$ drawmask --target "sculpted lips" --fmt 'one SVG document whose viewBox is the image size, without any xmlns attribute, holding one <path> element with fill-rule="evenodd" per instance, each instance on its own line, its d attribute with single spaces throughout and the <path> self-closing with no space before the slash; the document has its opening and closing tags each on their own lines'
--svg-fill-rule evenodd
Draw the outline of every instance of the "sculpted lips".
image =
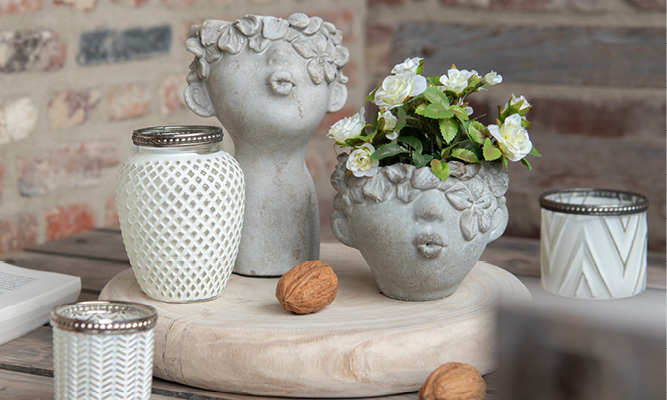
<svg viewBox="0 0 667 400">
<path fill-rule="evenodd" d="M 440 235 L 433 233 L 429 234 L 422 234 L 418 235 L 415 239 L 414 244 L 419 254 L 425 258 L 430 259 L 438 257 L 442 251 L 445 246 L 444 241 Z"/>
<path fill-rule="evenodd" d="M 271 89 L 274 93 L 278 95 L 285 96 L 289 94 L 294 86 L 291 74 L 286 71 L 276 71 L 269 77 L 268 82 Z"/>
</svg>

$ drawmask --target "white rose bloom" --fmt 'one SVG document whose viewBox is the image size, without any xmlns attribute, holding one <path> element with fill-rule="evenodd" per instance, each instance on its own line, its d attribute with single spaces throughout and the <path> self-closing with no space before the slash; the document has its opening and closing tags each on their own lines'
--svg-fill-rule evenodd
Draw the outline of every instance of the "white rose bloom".
<svg viewBox="0 0 667 400">
<path fill-rule="evenodd" d="M 393 130 L 396 126 L 398 119 L 398 118 L 394 116 L 391 112 L 391 111 L 388 110 L 383 113 L 382 112 L 378 112 L 378 119 L 383 118 L 384 120 L 384 124 L 382 130 Z"/>
<path fill-rule="evenodd" d="M 522 111 L 531 107 L 531 104 L 527 101 L 523 95 L 522 95 L 518 98 L 517 99 L 513 93 L 509 103 L 511 106 L 515 105 L 521 101 L 523 101 L 523 103 L 520 107 L 518 111 Z"/>
<path fill-rule="evenodd" d="M 392 131 L 392 132 L 386 135 L 386 138 L 390 140 L 395 140 L 399 136 L 398 132 L 394 131 Z"/>
<path fill-rule="evenodd" d="M 408 72 L 403 72 L 398 74 L 389 76 L 384 79 L 381 86 L 376 92 L 374 98 L 374 103 L 384 110 L 390 110 L 403 104 L 407 98 L 417 96 L 425 91 L 427 84 L 426 80 L 423 76 Z"/>
<path fill-rule="evenodd" d="M 366 124 L 364 116 L 365 109 L 362 107 L 359 113 L 341 120 L 332 125 L 327 135 L 327 136 L 335 139 L 338 144 L 343 144 L 347 140 L 359 136 Z"/>
<path fill-rule="evenodd" d="M 468 85 L 468 81 L 471 77 L 475 76 L 479 76 L 475 70 L 470 71 L 466 70 L 460 70 L 452 68 L 448 70 L 448 74 L 440 76 L 440 81 L 444 86 L 446 90 L 450 90 L 456 93 L 457 95 L 462 93 Z"/>
<path fill-rule="evenodd" d="M 373 176 L 378 172 L 379 160 L 371 160 L 370 155 L 376 150 L 370 143 L 366 143 L 352 151 L 346 163 L 346 168 L 358 177 L 369 176 Z"/>
<path fill-rule="evenodd" d="M 496 125 L 489 125 L 488 128 L 492 136 L 497 140 L 499 147 L 503 154 L 510 160 L 515 162 L 520 160 L 530 153 L 532 146 L 527 130 L 521 126 L 522 119 L 519 114 L 513 114 L 505 119 L 504 123 L 500 127 Z"/>
<path fill-rule="evenodd" d="M 391 71 L 392 74 L 398 74 L 404 72 L 411 72 L 415 74 L 417 73 L 417 70 L 423 58 L 417 57 L 411 58 L 406 59 L 403 63 L 397 64 Z"/>
<path fill-rule="evenodd" d="M 491 85 L 501 84 L 503 79 L 502 76 L 494 71 L 491 71 L 484 76 L 484 81 L 485 83 Z"/>
</svg>

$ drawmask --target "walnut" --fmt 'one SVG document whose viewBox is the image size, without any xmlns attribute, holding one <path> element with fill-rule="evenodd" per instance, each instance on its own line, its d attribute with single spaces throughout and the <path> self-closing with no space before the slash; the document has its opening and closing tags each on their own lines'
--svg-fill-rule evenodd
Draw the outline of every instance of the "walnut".
<svg viewBox="0 0 667 400">
<path fill-rule="evenodd" d="M 474 367 L 468 364 L 456 362 L 449 362 L 441 366 L 433 371 L 419 391 L 419 400 L 484 400 L 486 392 L 486 384 L 479 371 Z"/>
<path fill-rule="evenodd" d="M 336 297 L 338 288 L 338 279 L 331 267 L 327 264 L 320 261 L 307 261 L 293 268 L 281 277 L 276 288 L 276 297 L 285 310 L 298 314 L 305 314 L 317 312 L 334 301 Z"/>
</svg>

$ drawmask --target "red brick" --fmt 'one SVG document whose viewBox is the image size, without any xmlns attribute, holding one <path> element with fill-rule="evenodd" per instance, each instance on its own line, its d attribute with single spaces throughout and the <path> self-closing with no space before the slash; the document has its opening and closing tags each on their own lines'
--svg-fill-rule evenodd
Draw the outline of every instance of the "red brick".
<svg viewBox="0 0 667 400">
<path fill-rule="evenodd" d="M 506 0 L 439 0 L 443 6 L 464 7 L 480 8 L 501 9 L 525 11 L 546 11 L 561 10 L 570 8 L 582 11 L 604 11 L 607 7 L 607 1 L 605 0 Z"/>
<path fill-rule="evenodd" d="M 58 34 L 52 31 L 46 30 L 39 31 L 0 31 L 0 72 L 9 73 L 22 72 L 26 71 L 31 72 L 38 72 L 51 71 L 59 69 L 63 66 L 66 56 L 66 46 L 62 43 Z"/>
<path fill-rule="evenodd" d="M 51 123 L 52 128 L 56 130 L 61 130 L 70 128 L 83 123 L 87 120 L 91 111 L 95 108 L 99 101 L 100 95 L 100 91 L 96 89 L 86 89 L 75 91 L 71 90 L 59 92 L 54 95 L 49 102 L 48 107 L 48 113 Z"/>
<path fill-rule="evenodd" d="M 185 104 L 183 94 L 184 90 L 187 85 L 187 83 L 183 75 L 174 75 L 163 81 L 159 89 L 159 95 L 162 113 L 166 115 L 173 114 L 181 110 L 185 109 Z"/>
<path fill-rule="evenodd" d="M 343 43 L 350 43 L 354 41 L 356 36 L 355 27 L 355 12 L 349 9 L 334 9 L 336 10 L 324 11 L 317 14 L 325 21 L 333 23 L 339 31 L 340 30 L 343 36 Z"/>
<path fill-rule="evenodd" d="M 143 84 L 132 83 L 114 86 L 107 95 L 107 100 L 108 112 L 111 120 L 123 120 L 140 117 L 146 115 L 150 110 L 150 96 L 147 86 Z"/>
<path fill-rule="evenodd" d="M 391 62 L 390 60 L 392 44 L 392 37 L 393 27 L 386 25 L 377 25 L 373 24 L 368 26 L 366 30 L 366 48 L 365 53 L 367 64 L 367 73 L 372 74 L 384 75 L 389 74 L 391 68 Z"/>
<path fill-rule="evenodd" d="M 119 150 L 114 144 L 94 143 L 68 144 L 63 145 L 48 151 L 37 152 L 25 157 L 16 157 L 16 172 L 20 193 L 24 196 L 38 196 L 60 190 L 66 190 L 79 187 L 87 187 L 99 185 L 103 169 L 117 165 L 119 161 Z"/>
<path fill-rule="evenodd" d="M 113 197 L 108 199 L 105 205 L 105 226 L 111 228 L 119 228 L 119 221 L 118 217 L 116 201 L 115 197 Z"/>
<path fill-rule="evenodd" d="M 75 8 L 81 11 L 90 11 L 94 9 L 97 3 L 97 0 L 54 0 L 54 4 L 61 6 L 67 6 Z"/>
<path fill-rule="evenodd" d="M 76 204 L 78 205 L 61 206 L 48 209 L 45 214 L 46 222 L 46 240 L 57 240 L 95 227 L 95 219 L 91 210 L 84 204 Z"/>
<path fill-rule="evenodd" d="M 42 0 L 0 0 L 0 16 L 4 15 L 25 13 L 30 12 L 39 11 L 42 7 Z"/>
<path fill-rule="evenodd" d="M 0 219 L 0 254 L 20 250 L 33 245 L 37 244 L 38 228 L 37 220 L 33 215 L 23 214 L 21 215 L 11 216 L 4 219 Z"/>
<path fill-rule="evenodd" d="M 306 150 L 305 159 L 306 165 L 312 178 L 316 184 L 319 179 L 322 172 L 323 165 L 321 157 L 318 151 L 314 149 L 310 148 Z"/>
<path fill-rule="evenodd" d="M 645 10 L 666 10 L 666 4 L 664 0 L 629 0 L 634 6 L 640 9 Z"/>
</svg>

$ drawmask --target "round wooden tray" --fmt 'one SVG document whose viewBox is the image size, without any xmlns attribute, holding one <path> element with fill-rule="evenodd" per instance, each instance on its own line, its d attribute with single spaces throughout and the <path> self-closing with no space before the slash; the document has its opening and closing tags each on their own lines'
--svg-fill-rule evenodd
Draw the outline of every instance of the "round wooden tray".
<svg viewBox="0 0 667 400">
<path fill-rule="evenodd" d="M 251 278 L 234 275 L 220 298 L 208 302 L 189 304 L 168 304 L 152 300 L 142 293 L 130 269 L 120 273 L 109 282 L 100 295 L 100 299 L 131 301 L 149 304 L 157 308 L 159 317 L 155 332 L 154 376 L 208 390 L 275 396 L 310 397 L 364 397 L 416 391 L 432 371 L 444 362 L 457 361 L 472 364 L 484 374 L 495 369 L 495 306 L 503 299 L 525 302 L 531 298 L 527 289 L 516 277 L 502 269 L 484 262 L 478 263 L 455 293 L 446 299 L 427 302 L 407 302 L 390 299 L 380 294 L 373 282 L 371 272 L 358 251 L 336 244 L 323 244 L 320 258 L 331 265 L 339 278 L 339 291 L 336 300 L 320 312 L 308 315 L 295 315 L 284 311 L 275 298 L 277 279 Z"/>
</svg>

